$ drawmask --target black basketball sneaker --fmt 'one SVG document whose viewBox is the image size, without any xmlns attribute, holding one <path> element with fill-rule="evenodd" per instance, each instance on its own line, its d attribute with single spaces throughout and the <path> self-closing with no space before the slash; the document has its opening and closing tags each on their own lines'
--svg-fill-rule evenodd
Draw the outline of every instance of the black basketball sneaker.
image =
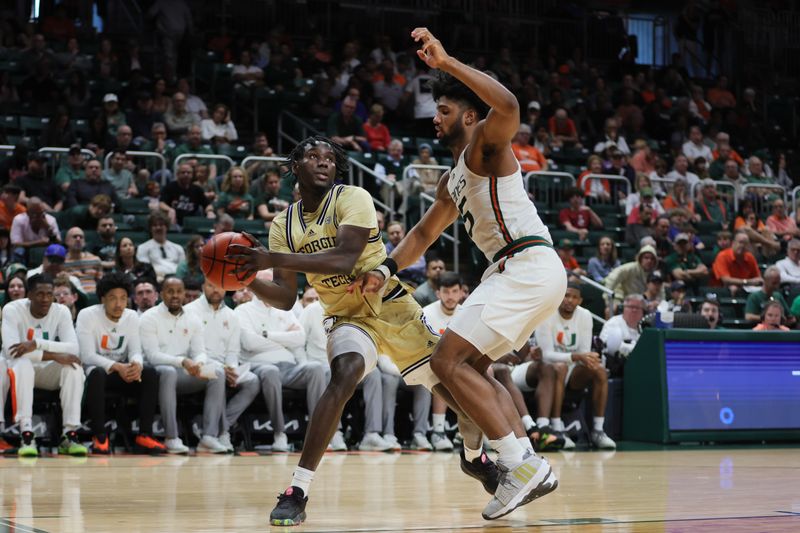
<svg viewBox="0 0 800 533">
<path fill-rule="evenodd" d="M 304 494 L 303 490 L 294 486 L 290 486 L 286 491 L 278 496 L 278 503 L 272 511 L 270 515 L 270 524 L 276 526 L 292 526 L 301 524 L 306 518 L 305 509 L 308 499 Z"/>
<path fill-rule="evenodd" d="M 485 490 L 490 494 L 494 495 L 498 485 L 500 473 L 495 463 L 482 451 L 480 457 L 471 461 L 467 461 L 463 449 L 460 453 L 461 461 L 460 463 L 462 471 L 469 476 L 481 482 Z"/>
</svg>

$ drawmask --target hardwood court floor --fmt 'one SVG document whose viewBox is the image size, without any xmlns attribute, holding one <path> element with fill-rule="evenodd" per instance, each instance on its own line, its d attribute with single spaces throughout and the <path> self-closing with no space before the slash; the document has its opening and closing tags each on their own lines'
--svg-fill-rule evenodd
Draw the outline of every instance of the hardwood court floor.
<svg viewBox="0 0 800 533">
<path fill-rule="evenodd" d="M 559 490 L 494 522 L 483 521 L 479 513 L 489 498 L 479 485 L 459 472 L 457 454 L 327 454 L 312 488 L 308 522 L 299 528 L 269 528 L 266 517 L 278 493 L 287 485 L 298 456 L 234 457 L 179 457 L 45 458 L 23 461 L 13 458 L 0 459 L 0 533 L 65 532 L 153 532 L 292 531 L 300 532 L 345 531 L 442 531 L 645 532 L 800 532 L 800 449 L 763 449 L 756 447 L 744 450 L 706 449 L 693 451 L 587 452 L 547 455 L 560 478 Z"/>
</svg>

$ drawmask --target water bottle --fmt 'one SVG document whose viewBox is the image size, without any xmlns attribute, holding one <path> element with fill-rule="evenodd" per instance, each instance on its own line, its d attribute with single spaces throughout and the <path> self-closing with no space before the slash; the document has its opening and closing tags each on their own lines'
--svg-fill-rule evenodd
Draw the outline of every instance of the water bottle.
<svg viewBox="0 0 800 533">
<path fill-rule="evenodd" d="M 659 329 L 670 329 L 673 327 L 674 317 L 674 312 L 669 304 L 665 299 L 658 304 L 655 316 L 655 326 Z"/>
</svg>

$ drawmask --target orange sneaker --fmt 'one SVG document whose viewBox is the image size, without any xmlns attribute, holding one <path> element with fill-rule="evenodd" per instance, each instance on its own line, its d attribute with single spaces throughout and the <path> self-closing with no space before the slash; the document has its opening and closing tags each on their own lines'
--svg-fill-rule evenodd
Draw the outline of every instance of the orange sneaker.
<svg viewBox="0 0 800 533">
<path fill-rule="evenodd" d="M 107 436 L 100 437 L 94 436 L 92 438 L 92 455 L 108 455 L 111 453 L 109 440 Z"/>
<path fill-rule="evenodd" d="M 8 450 L 14 449 L 15 448 L 2 438 L 0 436 L 0 454 L 4 453 Z"/>
<path fill-rule="evenodd" d="M 141 449 L 148 453 L 155 454 L 166 453 L 167 450 L 164 444 L 160 442 L 148 435 L 137 435 L 135 439 L 135 444 Z"/>
</svg>

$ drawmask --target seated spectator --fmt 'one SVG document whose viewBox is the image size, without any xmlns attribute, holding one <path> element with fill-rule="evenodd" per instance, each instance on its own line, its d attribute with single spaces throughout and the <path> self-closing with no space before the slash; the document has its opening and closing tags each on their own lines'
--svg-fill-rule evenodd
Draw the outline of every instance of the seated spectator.
<svg viewBox="0 0 800 533">
<path fill-rule="evenodd" d="M 203 190 L 192 182 L 193 168 L 187 163 L 181 163 L 178 168 L 176 180 L 167 184 L 162 190 L 160 208 L 166 212 L 170 218 L 174 217 L 178 224 L 182 224 L 185 216 L 199 216 L 205 213 L 208 218 L 214 218 L 214 211 Z"/>
<path fill-rule="evenodd" d="M 438 300 L 436 293 L 438 290 L 438 279 L 441 273 L 445 271 L 445 262 L 437 256 L 426 254 L 426 281 L 417 287 L 412 296 L 422 307 L 424 307 Z"/>
<path fill-rule="evenodd" d="M 185 252 L 181 246 L 167 239 L 168 220 L 162 215 L 158 213 L 149 216 L 148 225 L 151 238 L 140 246 L 136 253 L 137 260 L 151 265 L 155 271 L 158 279 L 162 279 L 166 275 L 175 273 L 180 262 L 185 259 Z M 185 287 L 181 286 L 181 295 L 185 292 Z"/>
<path fill-rule="evenodd" d="M 422 191 L 432 196 L 434 196 L 443 171 L 438 169 L 415 169 Z M 431 145 L 427 143 L 421 143 L 419 147 L 418 157 L 412 160 L 412 164 L 417 165 L 438 165 L 437 160 L 432 156 L 433 152 Z"/>
<path fill-rule="evenodd" d="M 584 177 L 593 174 L 598 175 L 603 173 L 603 159 L 599 156 L 595 154 L 589 156 L 587 163 L 587 169 L 580 174 L 578 178 L 578 183 L 582 185 L 585 196 L 606 202 L 610 201 L 611 195 L 611 187 L 608 179 L 584 179 Z"/>
<path fill-rule="evenodd" d="M 787 256 L 779 261 L 774 265 L 779 269 L 782 283 L 788 283 L 794 285 L 800 285 L 800 239 L 794 238 L 787 243 Z"/>
<path fill-rule="evenodd" d="M 381 182 L 377 180 L 373 183 L 365 183 L 364 188 L 368 190 L 374 197 L 383 197 L 384 202 L 389 202 L 389 193 L 391 186 L 398 192 L 402 191 L 406 184 L 404 177 L 404 171 L 408 163 L 403 154 L 404 150 L 403 143 L 398 139 L 394 139 L 389 143 L 387 153 L 378 156 L 374 169 L 375 175 L 389 182 L 391 185 Z M 398 202 L 397 197 L 394 202 Z"/>
<path fill-rule="evenodd" d="M 745 319 L 753 321 L 759 321 L 768 302 L 778 302 L 781 306 L 784 316 L 789 316 L 790 307 L 784 298 L 780 289 L 781 279 L 780 270 L 774 265 L 769 267 L 764 271 L 762 289 L 752 292 L 748 295 L 745 307 Z M 794 322 L 793 318 L 789 323 L 791 326 Z"/>
<path fill-rule="evenodd" d="M 79 292 L 71 282 L 71 276 L 66 272 L 60 272 L 54 279 L 54 301 L 66 307 L 69 311 L 71 319 L 74 325 L 77 318 L 78 311 L 76 306 L 79 296 Z"/>
<path fill-rule="evenodd" d="M 737 231 L 730 248 L 720 251 L 717 255 L 712 266 L 712 274 L 709 285 L 727 287 L 734 297 L 746 287 L 760 286 L 763 282 L 760 269 L 754 256 L 747 249 L 749 245 L 749 239 L 746 233 L 742 231 Z"/>
<path fill-rule="evenodd" d="M 737 104 L 736 99 L 732 92 L 728 88 L 728 77 L 720 74 L 714 87 L 709 88 L 707 92 L 707 100 L 713 107 L 722 109 L 727 108 L 735 108 Z"/>
<path fill-rule="evenodd" d="M 705 124 L 709 121 L 711 114 L 711 105 L 705 100 L 702 87 L 695 85 L 691 86 L 691 99 L 689 103 L 689 111 L 693 117 L 704 124 Z"/>
<path fill-rule="evenodd" d="M 672 241 L 670 238 L 670 224 L 669 219 L 665 216 L 659 216 L 653 226 L 651 238 L 655 241 L 655 245 L 659 259 L 662 260 L 673 252 L 673 246 Z M 702 245 L 702 241 L 698 244 Z M 698 240 L 695 236 L 695 240 Z"/>
<path fill-rule="evenodd" d="M 191 277 L 187 277 L 184 281 L 185 290 L 184 294 L 183 305 L 186 305 L 199 299 L 202 294 L 202 290 L 203 278 Z"/>
<path fill-rule="evenodd" d="M 170 154 L 172 162 L 179 156 L 187 154 L 208 155 L 213 155 L 212 149 L 203 144 L 202 129 L 199 124 L 194 124 L 188 128 L 185 142 L 175 147 Z M 214 162 L 202 163 L 209 160 L 201 160 L 200 165 L 207 166 L 209 171 L 209 178 L 215 178 L 217 170 Z"/>
<path fill-rule="evenodd" d="M 716 181 L 722 179 L 725 173 L 727 162 L 732 159 L 737 166 L 737 171 L 740 165 L 738 161 L 732 155 L 736 152 L 726 143 L 717 143 L 717 149 L 712 152 L 714 159 L 709 166 L 709 176 Z"/>
<path fill-rule="evenodd" d="M 218 216 L 226 213 L 236 219 L 243 219 L 252 220 L 254 209 L 254 197 L 249 193 L 250 187 L 250 179 L 248 173 L 244 168 L 237 166 L 232 166 L 225 175 L 221 185 L 221 191 L 214 205 Z"/>
<path fill-rule="evenodd" d="M 557 314 L 554 314 L 535 330 L 536 344 L 541 348 L 543 361 L 556 367 L 555 391 L 551 419 L 551 428 L 557 432 L 564 432 L 565 428 L 560 416 L 565 389 L 583 391 L 588 385 L 592 387 L 593 424 L 591 439 L 593 446 L 602 449 L 616 449 L 616 443 L 604 432 L 604 415 L 608 392 L 608 375 L 599 354 L 592 350 L 592 319 L 589 311 L 581 307 L 582 299 L 579 285 L 569 283 Z"/>
<path fill-rule="evenodd" d="M 289 203 L 280 197 L 281 181 L 279 171 L 275 168 L 270 168 L 263 177 L 261 192 L 255 199 L 258 216 L 268 224 L 282 211 L 288 207 Z"/>
<path fill-rule="evenodd" d="M 630 159 L 630 164 L 637 174 L 644 174 L 648 176 L 655 171 L 656 156 L 645 139 L 637 139 L 634 144 L 635 153 Z"/>
<path fill-rule="evenodd" d="M 412 407 L 411 416 L 413 424 L 410 449 L 421 451 L 433 451 L 433 446 L 427 438 L 428 419 L 431 408 L 431 392 L 422 385 L 408 385 L 403 381 L 399 369 L 387 355 L 378 355 L 378 369 L 382 379 L 383 399 L 383 439 L 389 446 L 389 450 L 399 450 L 403 449 L 395 434 L 395 417 L 398 389 L 403 389 L 412 395 Z M 359 451 L 371 451 L 375 449 L 372 443 L 363 439 L 359 446 Z"/>
<path fill-rule="evenodd" d="M 625 155 L 618 150 L 612 147 L 609 151 L 609 160 L 604 165 L 602 173 L 612 175 L 625 177 L 629 182 L 631 184 L 635 184 L 636 174 L 632 167 L 628 163 Z M 618 189 L 620 195 L 624 196 L 620 189 Z"/>
<path fill-rule="evenodd" d="M 699 126 L 692 126 L 689 130 L 689 140 L 682 145 L 682 154 L 687 157 L 689 163 L 693 164 L 698 157 L 704 158 L 707 162 L 713 160 L 713 156 L 711 150 L 703 141 L 703 134 Z"/>
<path fill-rule="evenodd" d="M 135 197 L 139 194 L 134 181 L 132 172 L 126 168 L 127 162 L 127 156 L 125 151 L 117 151 L 112 155 L 110 167 L 102 172 L 103 179 L 111 183 L 115 192 L 119 198 L 126 198 Z"/>
<path fill-rule="evenodd" d="M 222 428 L 217 441 L 229 452 L 234 451 L 230 436 L 229 428 L 236 423 L 241 415 L 257 396 L 260 391 L 260 382 L 250 370 L 245 373 L 240 369 L 241 331 L 238 316 L 224 302 L 225 292 L 207 281 L 202 284 L 202 293 L 200 297 L 184 307 L 187 314 L 194 315 L 203 325 L 203 334 L 207 355 L 210 361 L 223 369 L 227 387 L 237 392 L 228 400 L 222 420 Z"/>
<path fill-rule="evenodd" d="M 18 201 L 20 196 L 21 190 L 17 185 L 11 184 L 6 184 L 0 193 L 0 227 L 10 230 L 12 226 L 13 219 L 18 215 L 26 212 L 26 207 Z"/>
<path fill-rule="evenodd" d="M 605 280 L 606 287 L 613 291 L 613 296 L 608 309 L 614 310 L 628 295 L 636 295 L 640 297 L 646 288 L 646 281 L 649 274 L 656 270 L 658 263 L 655 247 L 645 245 L 639 250 L 634 261 L 623 264 L 611 271 Z"/>
<path fill-rule="evenodd" d="M 63 202 L 62 198 L 63 196 L 62 189 L 46 173 L 46 160 L 40 153 L 33 151 L 28 154 L 27 173 L 17 177 L 14 183 L 21 189 L 20 202 L 27 203 L 29 198 L 36 197 L 43 203 L 46 211 L 51 212 L 62 210 Z"/>
<path fill-rule="evenodd" d="M 628 218 L 625 228 L 625 242 L 633 247 L 637 247 L 643 238 L 652 236 L 654 228 L 654 213 L 651 203 L 645 203 L 636 208 Z"/>
<path fill-rule="evenodd" d="M 88 204 L 84 204 L 78 205 L 71 209 L 69 219 L 71 225 L 79 227 L 82 229 L 90 231 L 95 229 L 100 219 L 104 217 L 109 216 L 113 208 L 111 199 L 108 195 L 102 194 L 98 194 L 93 197 Z"/>
<path fill-rule="evenodd" d="M 654 313 L 659 304 L 665 299 L 664 280 L 660 271 L 656 270 L 648 275 L 646 287 L 642 295 L 644 301 L 646 314 Z"/>
<path fill-rule="evenodd" d="M 581 148 L 577 129 L 573 120 L 569 118 L 566 109 L 562 108 L 558 108 L 553 115 L 548 121 L 548 126 L 549 132 L 552 137 L 552 145 L 556 147 L 570 147 Z"/>
<path fill-rule="evenodd" d="M 239 64 L 234 66 L 232 72 L 232 77 L 237 86 L 252 88 L 263 86 L 264 82 L 264 71 L 258 66 L 253 64 L 250 51 L 245 49 L 241 51 Z"/>
<path fill-rule="evenodd" d="M 199 164 L 194 167 L 194 174 L 193 183 L 202 189 L 209 203 L 214 203 L 219 195 L 219 184 L 217 179 L 209 179 L 209 167 Z"/>
<path fill-rule="evenodd" d="M 227 145 L 238 140 L 238 134 L 230 115 L 230 112 L 227 106 L 223 104 L 218 104 L 214 106 L 211 118 L 205 119 L 201 121 L 202 137 L 203 140 L 212 142 L 216 147 Z"/>
<path fill-rule="evenodd" d="M 14 274 L 7 274 L 3 289 L 3 298 L 2 307 L 13 301 L 26 298 L 27 294 L 27 287 L 26 283 L 27 279 L 26 275 L 26 271 L 22 265 L 19 265 L 20 269 Z"/>
<path fill-rule="evenodd" d="M 55 279 L 60 274 L 64 271 L 64 262 L 67 252 L 65 248 L 60 244 L 51 244 L 45 249 L 43 257 L 42 264 L 35 268 L 29 269 L 26 274 L 28 278 L 39 274 L 46 273 Z M 72 275 L 68 277 L 78 291 L 83 292 L 83 289 L 80 280 L 76 277 Z"/>
<path fill-rule="evenodd" d="M 624 137 L 619 134 L 619 125 L 618 120 L 614 117 L 610 117 L 605 120 L 604 138 L 594 146 L 594 153 L 604 157 L 607 155 L 609 149 L 613 147 L 626 155 L 630 155 L 631 151 Z"/>
<path fill-rule="evenodd" d="M 61 241 L 59 229 L 56 219 L 51 215 L 46 213 L 46 206 L 36 197 L 31 197 L 28 202 L 27 211 L 16 215 L 12 220 L 10 235 L 11 246 L 13 247 L 15 260 L 27 265 L 28 248 L 43 247 L 53 243 L 57 243 Z"/>
<path fill-rule="evenodd" d="M 586 275 L 585 271 L 581 269 L 574 255 L 574 243 L 569 239 L 564 238 L 559 241 L 557 248 L 557 252 L 569 276 L 575 276 Z"/>
<path fill-rule="evenodd" d="M 426 268 L 426 262 L 424 254 L 411 266 L 397 273 L 398 277 L 404 281 L 413 283 L 415 286 L 423 282 L 426 278 L 425 274 Z M 395 221 L 389 223 L 386 228 L 389 242 L 386 243 L 386 251 L 389 255 L 405 236 L 405 226 L 400 222 Z"/>
<path fill-rule="evenodd" d="M 690 236 L 686 233 L 680 233 L 675 236 L 674 243 L 674 247 L 675 251 L 664 260 L 664 267 L 667 273 L 671 275 L 673 279 L 684 282 L 685 285 L 695 290 L 706 283 L 709 273 L 708 268 L 703 263 L 700 258 L 694 251 L 691 243 Z"/>
<path fill-rule="evenodd" d="M 147 362 L 156 367 L 159 377 L 159 402 L 165 430 L 165 445 L 168 453 L 186 454 L 189 450 L 178 436 L 177 409 L 177 395 L 189 394 L 204 391 L 205 395 L 202 420 L 202 437 L 198 446 L 199 451 L 206 451 L 214 453 L 227 453 L 227 449 L 219 443 L 218 438 L 224 430 L 223 415 L 225 408 L 225 382 L 223 369 L 209 364 L 204 342 L 203 325 L 195 315 L 185 312 L 183 305 L 185 288 L 182 280 L 173 276 L 165 279 L 162 288 L 162 303 L 144 312 L 141 317 L 140 334 L 143 352 Z"/>
<path fill-rule="evenodd" d="M 201 260 L 202 250 L 205 243 L 204 238 L 199 235 L 193 235 L 185 245 L 185 259 L 178 264 L 175 275 L 185 281 L 188 279 L 204 279 L 204 275 L 201 268 Z"/>
<path fill-rule="evenodd" d="M 132 285 L 138 279 L 144 278 L 151 279 L 155 284 L 156 276 L 155 269 L 148 263 L 140 262 L 136 257 L 136 246 L 130 237 L 122 237 L 116 244 L 114 259 L 113 272 L 120 272 L 128 276 L 129 281 Z"/>
<path fill-rule="evenodd" d="M 644 298 L 639 294 L 630 294 L 624 298 L 622 313 L 611 317 L 603 326 L 599 336 L 606 346 L 606 354 L 612 355 L 617 354 L 626 358 L 633 350 L 641 334 L 640 325 L 645 313 Z M 611 351 L 612 347 L 616 350 Z"/>
<path fill-rule="evenodd" d="M 621 264 L 617 256 L 617 251 L 615 243 L 611 237 L 605 236 L 598 241 L 596 255 L 589 259 L 587 268 L 588 272 L 588 276 L 598 283 L 603 283 L 605 279 L 611 271 Z"/>
<path fill-rule="evenodd" d="M 785 201 L 781 198 L 776 198 L 772 203 L 772 214 L 767 218 L 766 223 L 767 228 L 775 234 L 780 239 L 784 241 L 788 241 L 794 238 L 800 238 L 800 231 L 794 219 L 788 216 L 786 212 Z"/>
<path fill-rule="evenodd" d="M 693 196 L 692 195 L 694 185 L 700 182 L 700 178 L 694 173 L 689 171 L 689 160 L 685 155 L 681 154 L 674 159 L 673 170 L 666 175 L 667 180 L 668 179 L 676 180 L 681 179 L 685 181 L 689 190 L 689 197 Z"/>
<path fill-rule="evenodd" d="M 343 100 L 341 109 L 332 114 L 328 120 L 327 135 L 336 143 L 341 145 L 346 150 L 352 150 L 358 152 L 362 152 L 367 143 L 367 139 L 364 135 L 364 124 L 360 118 L 355 114 L 357 101 L 356 99 L 348 96 Z"/>
<path fill-rule="evenodd" d="M 529 143 L 532 131 L 529 124 L 521 123 L 518 131 L 512 141 L 512 151 L 519 162 L 523 173 L 534 171 L 546 171 L 548 167 L 547 161 L 541 152 Z"/>
<path fill-rule="evenodd" d="M 752 329 L 755 331 L 791 331 L 787 326 L 783 325 L 784 317 L 784 312 L 782 304 L 778 302 L 771 301 L 766 304 L 762 313 L 759 318 L 760 322 Z"/>
<path fill-rule="evenodd" d="M 143 139 L 148 139 L 152 131 L 153 123 L 164 123 L 164 117 L 161 113 L 154 111 L 153 95 L 147 91 L 141 91 L 136 96 L 136 105 L 134 110 L 127 115 L 127 123 L 131 128 L 134 140 Z M 118 146 L 117 150 L 122 149 Z"/>
<path fill-rule="evenodd" d="M 639 174 L 637 177 L 636 192 L 628 195 L 626 199 L 626 212 L 629 222 L 635 221 L 637 217 L 634 213 L 641 204 L 646 203 L 650 205 L 654 216 L 664 215 L 665 211 L 662 205 L 655 197 L 655 192 L 651 186 L 650 179 L 644 174 Z"/>
<path fill-rule="evenodd" d="M 154 307 L 157 303 L 160 296 L 157 283 L 154 278 L 138 278 L 133 283 L 133 287 L 134 291 L 133 298 L 134 307 L 140 317 L 146 311 Z"/>
<path fill-rule="evenodd" d="M 63 192 L 66 192 L 70 184 L 73 180 L 82 179 L 85 177 L 84 169 L 85 159 L 81 151 L 80 145 L 72 145 L 68 150 L 66 162 L 62 163 L 55 175 L 54 180 L 57 185 L 61 188 Z"/>
<path fill-rule="evenodd" d="M 546 125 L 545 124 L 541 124 L 536 127 L 535 133 L 535 137 L 533 145 L 541 153 L 546 157 L 550 156 L 553 146 L 553 140 Z"/>
<path fill-rule="evenodd" d="M 65 205 L 66 209 L 71 209 L 82 204 L 88 204 L 97 195 L 103 194 L 111 198 L 113 205 L 119 205 L 119 201 L 114 186 L 110 183 L 102 178 L 101 162 L 97 160 L 92 160 L 86 163 L 86 173 L 85 178 L 72 181 L 67 191 Z"/>
<path fill-rule="evenodd" d="M 297 319 L 291 311 L 283 311 L 267 305 L 257 297 L 249 302 L 237 306 L 234 310 L 240 321 L 242 338 L 242 360 L 251 364 L 251 369 L 259 378 L 264 398 L 270 415 L 274 437 L 272 452 L 286 452 L 290 450 L 286 433 L 282 405 L 282 388 L 305 390 L 309 417 L 313 414 L 314 409 L 326 386 L 326 367 L 319 363 L 306 362 L 302 349 L 305 344 L 305 334 Z M 257 274 L 257 281 L 268 282 L 272 280 L 272 271 L 262 271 Z"/>
<path fill-rule="evenodd" d="M 589 207 L 584 204 L 582 191 L 577 188 L 571 188 L 566 191 L 566 196 L 570 206 L 561 209 L 559 213 L 559 223 L 567 230 L 578 234 L 579 240 L 584 241 L 587 239 L 590 225 L 596 228 L 603 228 L 603 223 L 599 216 Z"/>
<path fill-rule="evenodd" d="M 64 270 L 69 273 L 77 277 L 81 282 L 83 288 L 83 292 L 90 293 L 95 293 L 96 281 L 102 276 L 102 268 L 98 257 L 88 252 L 84 251 L 86 244 L 84 231 L 78 227 L 72 227 L 67 232 L 65 238 L 65 245 L 67 249 L 67 253 L 64 264 Z"/>
<path fill-rule="evenodd" d="M 113 139 L 109 142 L 103 145 L 104 149 L 103 156 L 106 150 L 110 152 L 117 151 L 126 151 L 135 149 L 133 131 L 130 126 L 124 124 L 119 126 Z M 102 156 L 101 154 L 96 152 L 97 159 L 99 160 Z"/>
<path fill-rule="evenodd" d="M 115 255 L 117 247 L 116 233 L 117 227 L 113 217 L 107 215 L 100 218 L 97 222 L 96 230 L 98 240 L 92 244 L 91 252 L 100 258 L 103 270 L 107 272 L 114 268 L 115 264 Z"/>
<path fill-rule="evenodd" d="M 28 298 L 17 300 L 6 305 L 3 309 L 2 331 L 3 351 L 7 365 L 14 375 L 15 421 L 19 426 L 21 441 L 18 451 L 20 457 L 38 456 L 32 425 L 34 387 L 47 390 L 60 390 L 63 432 L 58 448 L 59 454 L 85 456 L 88 450 L 81 444 L 76 432 L 81 426 L 81 404 L 84 386 L 84 375 L 79 354 L 78 342 L 69 312 L 65 307 L 53 301 L 53 278 L 47 274 L 39 274 L 28 278 Z"/>
<path fill-rule="evenodd" d="M 724 230 L 730 226 L 731 215 L 726 202 L 718 196 L 715 183 L 709 179 L 705 179 L 702 183 L 701 195 L 696 205 L 696 211 L 702 221 L 718 222 Z"/>
<path fill-rule="evenodd" d="M 204 119 L 208 117 L 207 109 L 206 105 L 201 98 L 191 93 L 189 82 L 185 77 L 178 80 L 177 90 L 186 96 L 186 108 L 188 112 L 197 115 L 200 119 Z"/>
<path fill-rule="evenodd" d="M 688 189 L 688 185 L 686 180 L 682 178 L 678 178 L 674 183 L 671 191 L 664 199 L 662 203 L 663 208 L 667 211 L 678 208 L 684 209 L 690 213 L 695 220 L 699 219 L 699 216 L 695 215 L 694 206 L 694 202 Z"/>
<path fill-rule="evenodd" d="M 708 298 L 701 303 L 700 315 L 706 319 L 709 325 L 709 329 L 715 330 L 716 329 L 725 329 L 720 325 L 722 317 L 720 311 L 720 305 L 717 299 Z"/>
<path fill-rule="evenodd" d="M 272 157 L 275 155 L 273 150 L 269 143 L 266 133 L 262 132 L 257 132 L 254 136 L 254 140 L 251 150 L 248 154 L 248 157 Z M 271 161 L 257 161 L 249 161 L 245 167 L 251 177 L 254 184 L 264 176 L 267 171 L 274 168 L 275 163 Z"/>
<path fill-rule="evenodd" d="M 766 257 L 771 257 L 780 250 L 780 242 L 772 231 L 760 220 L 755 212 L 752 198 L 746 198 L 741 199 L 739 206 L 739 211 L 734 223 L 734 229 L 744 231 L 748 236 L 750 240 L 751 252 L 755 253 L 757 252 Z"/>
<path fill-rule="evenodd" d="M 181 92 L 177 92 L 172 95 L 171 105 L 164 115 L 164 121 L 168 130 L 169 137 L 183 140 L 186 136 L 190 127 L 194 125 L 200 125 L 201 120 L 200 116 L 195 113 L 190 112 L 187 108 L 187 102 L 186 95 Z"/>
<path fill-rule="evenodd" d="M 164 445 L 152 437 L 153 423 L 158 395 L 158 375 L 154 367 L 145 366 L 140 341 L 140 322 L 136 312 L 127 308 L 131 287 L 127 277 L 120 273 L 105 275 L 97 284 L 97 295 L 101 303 L 84 309 L 79 313 L 76 327 L 81 359 L 86 366 L 86 385 L 88 417 L 91 421 L 93 454 L 107 454 L 111 452 L 106 427 L 106 391 L 113 390 L 137 399 L 140 430 L 135 439 L 137 449 L 150 453 L 166 452 Z"/>
<path fill-rule="evenodd" d="M 371 106 L 369 116 L 366 122 L 364 123 L 363 128 L 367 142 L 371 150 L 385 152 L 388 148 L 391 138 L 388 127 L 382 122 L 384 115 L 384 110 L 381 104 L 376 103 Z"/>
<path fill-rule="evenodd" d="M 692 306 L 690 301 L 686 298 L 687 292 L 687 288 L 685 282 L 680 280 L 675 280 L 670 285 L 670 297 L 668 301 L 670 310 L 675 312 L 692 313 Z"/>
<path fill-rule="evenodd" d="M 113 93 L 106 93 L 103 98 L 103 113 L 107 129 L 107 134 L 112 137 L 116 136 L 119 127 L 128 123 L 124 112 L 120 109 L 118 96 Z"/>
</svg>

